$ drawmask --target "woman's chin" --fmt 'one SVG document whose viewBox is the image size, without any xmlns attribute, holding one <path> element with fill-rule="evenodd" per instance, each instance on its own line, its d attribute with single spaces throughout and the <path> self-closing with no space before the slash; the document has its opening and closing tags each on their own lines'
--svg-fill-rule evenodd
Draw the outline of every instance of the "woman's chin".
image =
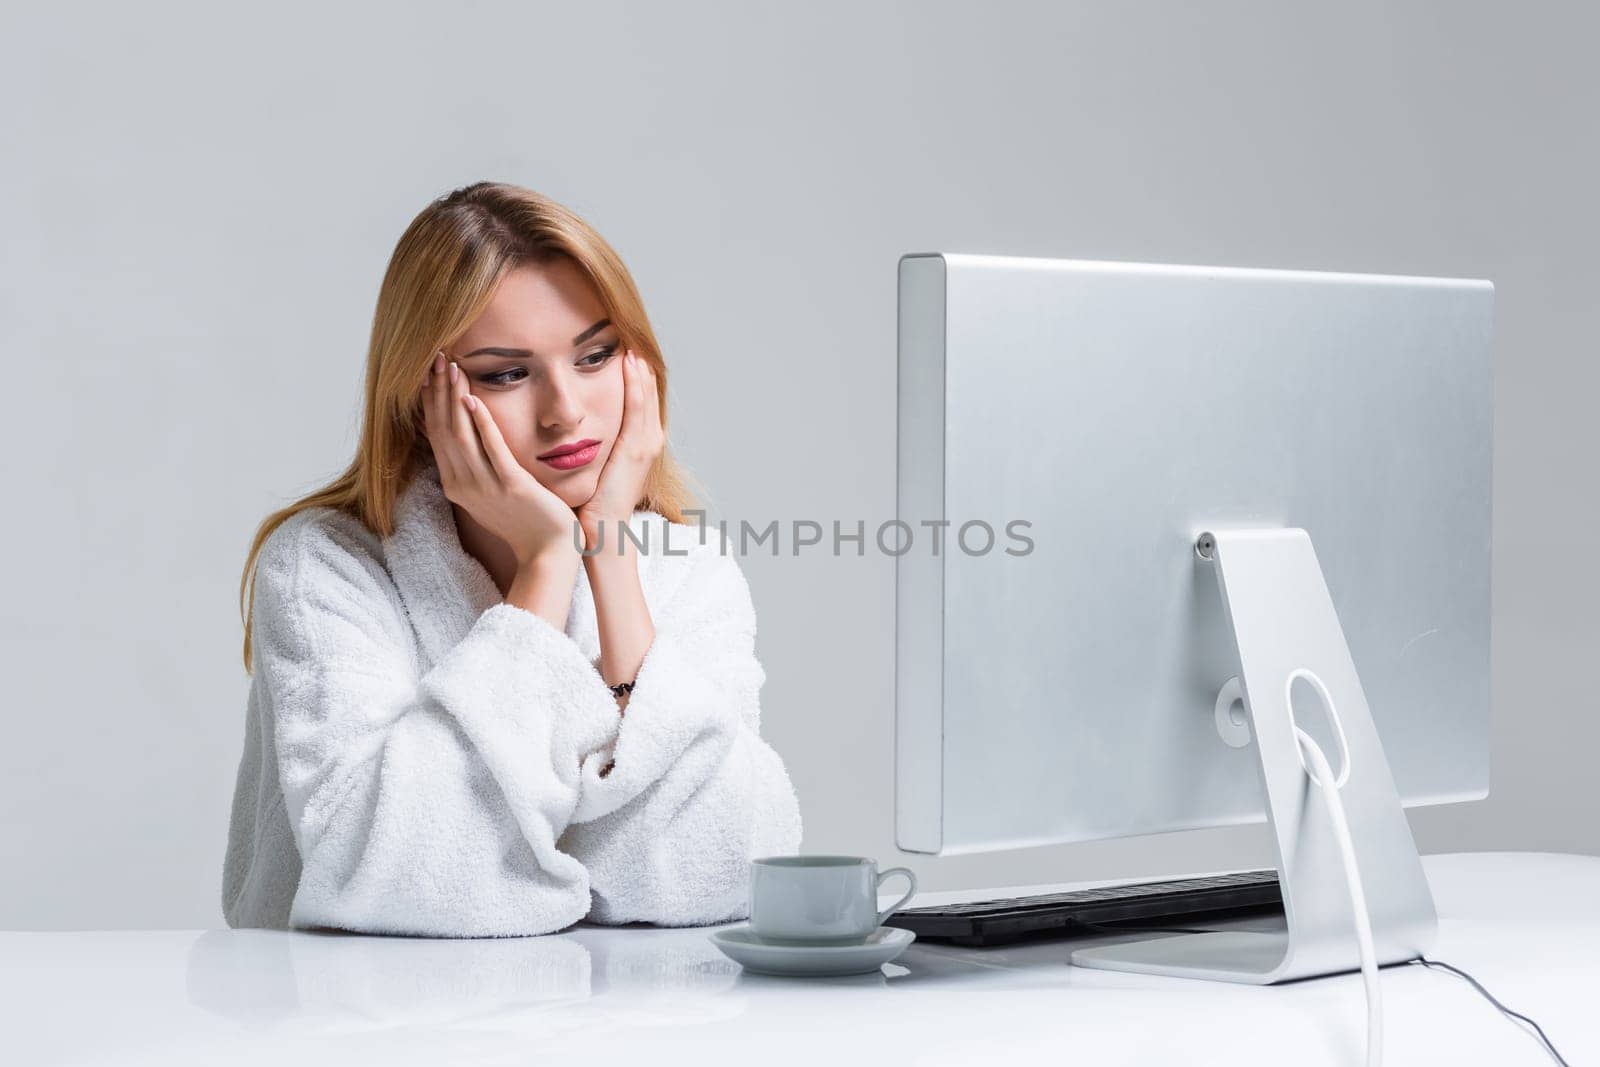
<svg viewBox="0 0 1600 1067">
<path fill-rule="evenodd" d="M 575 509 L 585 503 L 592 497 L 598 481 L 598 470 L 590 470 L 599 466 L 598 461 L 593 461 L 585 467 L 565 474 L 555 471 L 536 458 L 530 462 L 522 461 L 522 465 L 547 489 L 569 506 Z"/>
<path fill-rule="evenodd" d="M 566 504 L 575 509 L 588 501 L 593 496 L 594 478 L 575 478 L 566 480 L 554 485 L 545 485 Z"/>
</svg>

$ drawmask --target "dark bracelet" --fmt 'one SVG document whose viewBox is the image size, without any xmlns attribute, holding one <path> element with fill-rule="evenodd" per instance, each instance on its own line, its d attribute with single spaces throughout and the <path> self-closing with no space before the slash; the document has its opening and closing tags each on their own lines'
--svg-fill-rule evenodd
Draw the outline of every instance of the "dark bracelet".
<svg viewBox="0 0 1600 1067">
<path fill-rule="evenodd" d="M 619 697 L 629 694 L 633 690 L 635 682 L 629 681 L 608 686 L 609 689 L 614 696 Z"/>
</svg>

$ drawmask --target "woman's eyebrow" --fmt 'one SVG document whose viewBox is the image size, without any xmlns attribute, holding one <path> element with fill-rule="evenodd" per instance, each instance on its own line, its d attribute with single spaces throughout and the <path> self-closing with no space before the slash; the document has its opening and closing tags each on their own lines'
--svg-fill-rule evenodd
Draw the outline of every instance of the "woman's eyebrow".
<svg viewBox="0 0 1600 1067">
<path fill-rule="evenodd" d="M 532 358 L 534 354 L 531 350 L 493 346 L 486 346 L 477 349 L 458 358 L 464 359 L 479 355 L 492 355 L 513 358 Z M 588 339 L 612 323 L 609 318 L 603 318 L 583 331 L 572 340 L 573 347 L 580 346 Z"/>
</svg>

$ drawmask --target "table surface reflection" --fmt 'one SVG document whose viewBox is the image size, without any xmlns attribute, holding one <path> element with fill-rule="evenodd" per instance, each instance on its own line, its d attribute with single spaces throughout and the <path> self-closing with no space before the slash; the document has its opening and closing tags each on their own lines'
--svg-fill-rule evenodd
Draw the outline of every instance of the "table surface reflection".
<svg viewBox="0 0 1600 1067">
<path fill-rule="evenodd" d="M 446 940 L 256 930 L 0 932 L 0 1047 L 7 1062 L 22 1064 L 383 1064 L 617 1062 L 640 1064 L 722 1063 L 739 1056 L 766 1063 L 881 1062 L 972 1064 L 1041 1053 L 1063 1062 L 1279 1064 L 1290 1054 L 1298 1065 L 1361 1063 L 1365 1037 L 1364 993 L 1358 973 L 1258 988 L 1070 967 L 1067 954 L 1085 939 L 981 950 L 917 942 L 877 973 L 847 977 L 785 978 L 746 973 L 707 939 L 713 929 L 580 926 L 535 938 Z M 1600 1062 L 1593 992 L 1600 988 L 1600 857 L 1503 852 L 1427 856 L 1423 860 L 1441 917 L 1436 957 L 1469 970 L 1508 1006 L 1535 1017 L 1571 1063 Z M 1450 974 L 1399 964 L 1383 969 L 1386 1062 L 1547 1063 L 1536 1041 Z M 917 905 L 1069 888 L 1062 885 L 919 893 Z"/>
</svg>

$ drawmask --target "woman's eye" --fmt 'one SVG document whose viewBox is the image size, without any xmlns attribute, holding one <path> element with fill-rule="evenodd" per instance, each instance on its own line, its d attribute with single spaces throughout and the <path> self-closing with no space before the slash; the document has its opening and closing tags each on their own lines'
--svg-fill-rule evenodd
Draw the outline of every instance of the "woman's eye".
<svg viewBox="0 0 1600 1067">
<path fill-rule="evenodd" d="M 527 377 L 527 371 L 520 367 L 514 367 L 497 373 L 480 376 L 479 381 L 492 386 L 503 386 L 513 384 Z M 591 369 L 601 366 L 615 355 L 616 345 L 594 352 L 580 360 L 578 366 Z"/>
</svg>

